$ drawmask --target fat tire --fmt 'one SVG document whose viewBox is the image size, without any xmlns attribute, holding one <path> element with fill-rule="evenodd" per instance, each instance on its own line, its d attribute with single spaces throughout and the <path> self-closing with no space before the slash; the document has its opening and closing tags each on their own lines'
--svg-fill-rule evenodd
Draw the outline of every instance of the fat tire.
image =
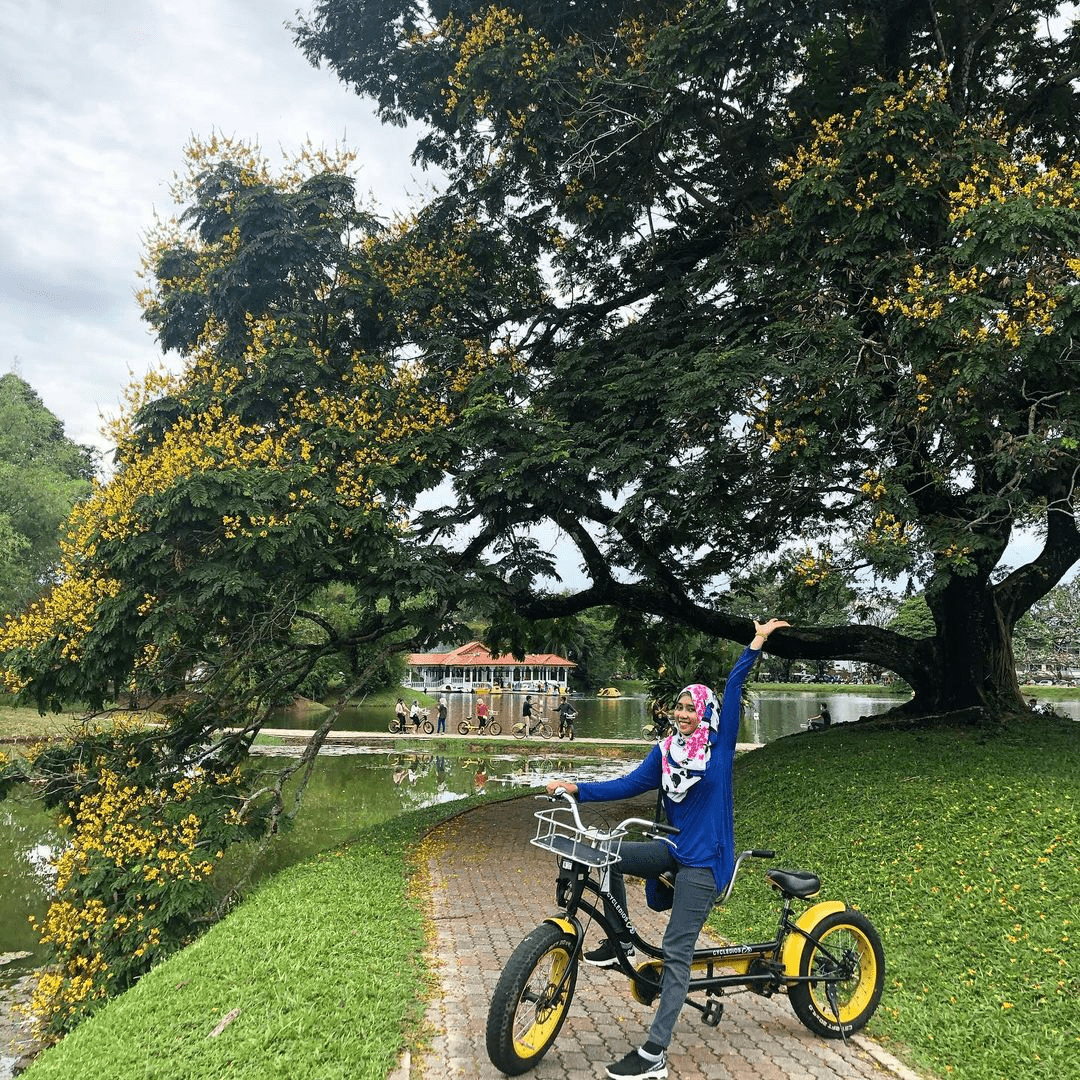
<svg viewBox="0 0 1080 1080">
<path fill-rule="evenodd" d="M 501 734 L 501 726 L 497 721 L 489 720 L 487 727 L 488 732 L 493 736 L 497 736 Z"/>
<path fill-rule="evenodd" d="M 486 1043 L 489 1060 L 505 1075 L 515 1076 L 535 1067 L 555 1041 L 569 1011 L 576 983 L 578 964 L 574 955 L 575 937 L 553 923 L 541 923 L 521 941 L 505 966 L 494 991 L 487 1019 Z M 559 981 L 569 964 L 573 964 L 557 1003 L 548 1006 L 543 996 Z"/>
<path fill-rule="evenodd" d="M 434 733 L 435 727 L 434 723 L 430 720 L 422 721 L 421 727 L 424 733 L 429 735 Z"/>
<path fill-rule="evenodd" d="M 512 731 L 515 738 L 520 739 L 524 739 L 526 735 L 526 727 L 524 723 L 517 723 L 513 725 Z"/>
<path fill-rule="evenodd" d="M 802 982 L 788 987 L 788 996 L 795 1014 L 808 1029 L 825 1038 L 845 1038 L 861 1030 L 870 1020 L 877 1008 L 883 988 L 885 969 L 884 953 L 878 933 L 868 918 L 856 910 L 849 909 L 822 917 L 809 931 L 814 940 L 805 939 L 799 963 L 799 975 L 804 976 L 828 970 L 834 963 L 822 949 L 827 949 L 835 955 L 837 950 L 853 949 L 859 955 L 853 979 L 837 985 L 839 1022 L 826 996 L 825 984 Z"/>
<path fill-rule="evenodd" d="M 462 735 L 468 735 L 471 729 L 470 725 L 467 720 L 462 720 L 457 726 L 458 733 Z"/>
</svg>

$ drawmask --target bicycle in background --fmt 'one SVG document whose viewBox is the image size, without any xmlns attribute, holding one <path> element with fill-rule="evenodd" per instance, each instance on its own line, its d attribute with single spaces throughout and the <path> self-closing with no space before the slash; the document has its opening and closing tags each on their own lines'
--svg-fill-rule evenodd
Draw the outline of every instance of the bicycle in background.
<svg viewBox="0 0 1080 1080">
<path fill-rule="evenodd" d="M 489 734 L 496 737 L 501 734 L 501 725 L 494 717 L 482 718 L 475 718 L 470 715 L 461 720 L 457 726 L 458 733 L 462 735 L 468 735 L 475 729 L 479 735 Z"/>
<path fill-rule="evenodd" d="M 515 738 L 523 739 L 527 736 L 538 735 L 544 739 L 550 739 L 553 734 L 553 728 L 545 717 L 538 715 L 529 717 L 528 730 L 525 721 L 516 722 L 511 729 Z"/>
</svg>

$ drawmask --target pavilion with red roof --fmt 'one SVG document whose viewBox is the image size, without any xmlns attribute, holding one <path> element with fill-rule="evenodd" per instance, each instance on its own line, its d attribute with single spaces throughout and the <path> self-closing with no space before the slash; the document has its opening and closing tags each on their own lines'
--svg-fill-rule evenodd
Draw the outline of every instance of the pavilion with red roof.
<svg viewBox="0 0 1080 1080">
<path fill-rule="evenodd" d="M 554 653 L 527 654 L 520 661 L 508 653 L 495 657 L 480 641 L 473 641 L 444 653 L 426 653 L 410 654 L 404 684 L 408 688 L 429 691 L 472 692 L 486 690 L 547 692 L 558 693 L 566 690 L 570 672 L 577 664 Z"/>
</svg>

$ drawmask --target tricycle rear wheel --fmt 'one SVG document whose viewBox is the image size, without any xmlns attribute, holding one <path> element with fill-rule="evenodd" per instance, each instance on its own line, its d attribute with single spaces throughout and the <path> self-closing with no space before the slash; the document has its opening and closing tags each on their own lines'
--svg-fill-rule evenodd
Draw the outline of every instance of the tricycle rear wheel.
<svg viewBox="0 0 1080 1080">
<path fill-rule="evenodd" d="M 812 1031 L 825 1038 L 846 1037 L 862 1029 L 874 1014 L 881 996 L 885 969 L 883 950 L 879 936 L 872 924 L 862 913 L 849 909 L 825 916 L 809 930 L 812 939 L 805 940 L 799 966 L 799 976 L 820 975 L 820 981 L 799 982 L 789 986 L 788 997 L 797 1017 Z M 839 981 L 831 977 L 846 970 L 849 976 Z"/>
<path fill-rule="evenodd" d="M 575 988 L 578 964 L 574 954 L 575 938 L 557 925 L 546 922 L 537 927 L 520 942 L 503 971 L 492 998 L 487 1021 L 486 1042 L 489 1060 L 506 1075 L 518 1075 L 535 1066 L 555 1041 L 568 1012 Z"/>
</svg>

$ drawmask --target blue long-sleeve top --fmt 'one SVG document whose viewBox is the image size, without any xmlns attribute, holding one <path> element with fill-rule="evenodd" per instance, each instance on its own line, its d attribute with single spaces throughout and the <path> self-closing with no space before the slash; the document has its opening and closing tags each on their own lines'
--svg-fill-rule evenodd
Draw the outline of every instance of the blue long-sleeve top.
<svg viewBox="0 0 1080 1080">
<path fill-rule="evenodd" d="M 680 865 L 712 869 L 718 891 L 725 888 L 734 871 L 734 823 L 732 785 L 732 769 L 740 717 L 742 685 L 760 651 L 748 647 L 739 658 L 729 674 L 721 703 L 718 728 L 710 734 L 711 755 L 701 779 L 691 787 L 682 802 L 675 802 L 665 795 L 664 801 L 668 822 L 681 831 L 673 838 L 675 856 Z M 629 798 L 657 788 L 661 783 L 662 748 L 658 743 L 640 765 L 627 775 L 611 780 L 578 784 L 578 798 L 580 802 L 607 801 Z"/>
</svg>

